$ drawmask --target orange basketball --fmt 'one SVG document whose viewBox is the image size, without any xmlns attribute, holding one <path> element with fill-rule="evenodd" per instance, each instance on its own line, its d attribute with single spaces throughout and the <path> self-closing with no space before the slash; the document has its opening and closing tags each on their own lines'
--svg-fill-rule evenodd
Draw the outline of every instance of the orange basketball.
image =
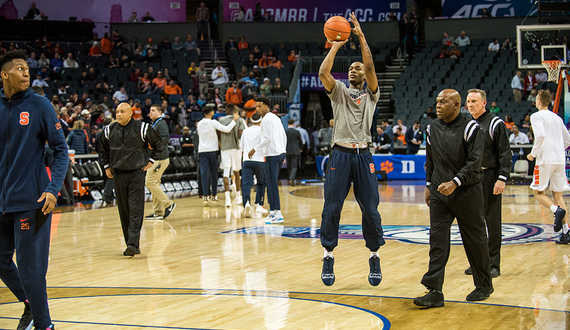
<svg viewBox="0 0 570 330">
<path fill-rule="evenodd" d="M 343 41 L 349 38 L 351 32 L 351 28 L 350 24 L 347 19 L 341 16 L 333 16 L 327 20 L 324 26 L 324 33 L 327 39 L 333 41 Z"/>
</svg>

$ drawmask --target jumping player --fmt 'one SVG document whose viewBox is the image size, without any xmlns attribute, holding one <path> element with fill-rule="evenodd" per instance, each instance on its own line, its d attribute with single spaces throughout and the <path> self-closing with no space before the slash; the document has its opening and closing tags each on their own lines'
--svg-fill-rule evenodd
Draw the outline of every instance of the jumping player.
<svg viewBox="0 0 570 330">
<path fill-rule="evenodd" d="M 57 202 L 57 197 L 68 169 L 69 161 L 66 142 L 58 119 L 50 102 L 29 88 L 30 78 L 25 51 L 11 51 L 0 57 L 0 73 L 4 86 L 0 93 L 0 137 L 2 148 L 0 152 L 0 229 L 0 278 L 21 303 L 26 305 L 17 330 L 31 329 L 32 317 L 36 329 L 54 329 L 50 316 L 46 288 L 46 275 L 48 266 L 52 212 Z M 44 164 L 44 152 L 46 141 L 53 152 L 53 164 L 51 168 L 51 182 Z M 17 268 L 13 261 L 14 250 L 16 250 Z"/>
<path fill-rule="evenodd" d="M 539 203 L 553 212 L 555 217 L 554 231 L 557 232 L 563 229 L 563 232 L 560 238 L 556 243 L 561 244 L 566 244 L 570 243 L 570 237 L 568 224 L 565 220 L 566 210 L 566 206 L 563 199 L 563 192 L 570 189 L 565 173 L 565 151 L 570 145 L 570 135 L 563 122 L 559 116 L 548 110 L 548 106 L 551 102 L 551 93 L 545 90 L 539 90 L 536 100 L 536 106 L 539 111 L 531 115 L 531 123 L 535 137 L 535 142 L 533 148 L 527 157 L 531 162 L 536 158 L 533 181 L 530 187 L 534 190 L 534 194 Z M 548 185 L 552 192 L 555 203 L 544 193 Z"/>
<path fill-rule="evenodd" d="M 336 53 L 346 41 L 339 42 L 331 41 L 332 47 L 320 67 L 319 76 L 331 101 L 335 123 L 331 139 L 332 150 L 329 161 L 329 171 L 325 181 L 325 201 L 322 214 L 321 233 L 321 243 L 324 248 L 323 268 L 321 278 L 324 284 L 330 286 L 335 282 L 333 250 L 338 244 L 338 234 L 341 210 L 352 183 L 354 187 L 354 194 L 362 212 L 362 223 L 363 235 L 371 254 L 369 261 L 370 271 L 368 278 L 370 284 L 376 286 L 382 281 L 378 249 L 385 244 L 380 215 L 377 209 L 379 202 L 378 186 L 373 159 L 368 147 L 371 140 L 370 130 L 379 94 L 378 84 L 372 55 L 355 14 L 351 13 L 350 20 L 355 27 L 351 30 L 359 39 L 362 51 L 363 63 L 357 62 L 352 63 L 348 71 L 350 85 L 348 89 L 341 81 L 334 79 L 330 73 Z"/>
</svg>

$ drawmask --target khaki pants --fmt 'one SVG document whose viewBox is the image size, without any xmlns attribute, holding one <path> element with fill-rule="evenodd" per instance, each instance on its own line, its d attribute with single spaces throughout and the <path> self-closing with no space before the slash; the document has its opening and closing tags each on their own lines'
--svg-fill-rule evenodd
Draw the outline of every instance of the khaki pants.
<svg viewBox="0 0 570 330">
<path fill-rule="evenodd" d="M 513 89 L 513 93 L 515 101 L 520 103 L 522 99 L 521 90 L 517 89 Z"/>
<path fill-rule="evenodd" d="M 169 165 L 170 161 L 168 158 L 163 160 L 156 160 L 152 167 L 148 171 L 147 169 L 145 184 L 153 196 L 153 210 L 155 215 L 163 216 L 165 208 L 166 208 L 173 204 L 173 203 L 164 192 L 161 187 L 161 179 L 162 175 Z"/>
</svg>

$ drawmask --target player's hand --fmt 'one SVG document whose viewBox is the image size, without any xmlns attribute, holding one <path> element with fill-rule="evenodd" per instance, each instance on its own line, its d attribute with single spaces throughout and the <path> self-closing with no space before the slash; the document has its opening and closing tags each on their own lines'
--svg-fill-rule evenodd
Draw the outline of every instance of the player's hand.
<svg viewBox="0 0 570 330">
<path fill-rule="evenodd" d="M 427 206 L 430 207 L 430 195 L 431 195 L 430 191 L 428 187 L 426 187 L 425 190 L 425 201 Z"/>
<path fill-rule="evenodd" d="M 450 182 L 445 182 L 439 185 L 437 191 L 441 193 L 445 196 L 448 196 L 452 194 L 457 187 L 455 183 L 452 181 L 448 181 Z"/>
<path fill-rule="evenodd" d="M 255 149 L 252 149 L 248 154 L 249 159 L 251 159 L 255 153 L 256 152 Z"/>
<path fill-rule="evenodd" d="M 529 153 L 527 156 L 527 158 L 529 161 L 533 161 L 534 160 L 534 156 L 533 155 Z"/>
<path fill-rule="evenodd" d="M 105 171 L 106 174 L 108 178 L 113 178 L 112 170 L 109 168 L 108 167 Z"/>
<path fill-rule="evenodd" d="M 493 194 L 495 195 L 499 195 L 503 193 L 505 188 L 505 182 L 500 180 L 497 180 L 494 186 Z"/>
<path fill-rule="evenodd" d="M 331 50 L 337 50 L 341 48 L 344 44 L 348 42 L 348 39 L 347 39 L 343 41 L 334 41 L 328 40 L 331 45 L 332 45 Z"/>
<path fill-rule="evenodd" d="M 43 214 L 46 215 L 53 211 L 57 202 L 57 199 L 52 193 L 48 192 L 44 192 L 41 196 L 37 201 L 38 202 L 42 202 L 45 198 L 45 202 L 44 205 L 42 209 Z"/>
<path fill-rule="evenodd" d="M 147 171 L 149 169 L 153 166 L 153 163 L 151 162 L 150 161 L 147 165 L 142 168 L 143 171 Z"/>
<path fill-rule="evenodd" d="M 363 36 L 363 32 L 362 31 L 359 23 L 353 11 L 350 15 L 349 20 L 354 26 L 354 28 L 352 28 L 352 32 L 358 37 Z"/>
</svg>

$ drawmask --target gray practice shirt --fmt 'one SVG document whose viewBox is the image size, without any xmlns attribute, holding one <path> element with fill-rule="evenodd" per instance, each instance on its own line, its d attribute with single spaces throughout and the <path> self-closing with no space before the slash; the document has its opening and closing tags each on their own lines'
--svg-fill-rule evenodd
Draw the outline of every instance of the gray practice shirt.
<svg viewBox="0 0 570 330">
<path fill-rule="evenodd" d="M 236 122 L 235 127 L 228 133 L 220 132 L 221 150 L 240 149 L 239 138 L 239 130 L 245 130 L 246 126 L 244 120 L 240 117 Z M 228 115 L 220 118 L 219 121 L 220 123 L 226 126 L 233 120 L 233 115 Z"/>
<path fill-rule="evenodd" d="M 363 90 L 348 88 L 340 81 L 336 80 L 335 86 L 331 93 L 327 93 L 331 101 L 334 119 L 335 120 L 332 137 L 331 145 L 338 143 L 355 143 L 360 144 L 367 143 L 372 141 L 370 133 L 373 118 L 379 96 L 379 86 L 375 95 L 372 93 L 368 86 Z"/>
</svg>

